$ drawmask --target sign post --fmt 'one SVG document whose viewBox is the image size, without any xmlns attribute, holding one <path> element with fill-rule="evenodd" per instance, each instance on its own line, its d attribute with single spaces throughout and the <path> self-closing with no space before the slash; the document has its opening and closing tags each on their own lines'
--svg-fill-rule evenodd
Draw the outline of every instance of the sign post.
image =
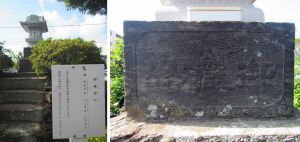
<svg viewBox="0 0 300 142">
<path fill-rule="evenodd" d="M 52 97 L 53 129 L 53 139 L 69 139 L 73 142 L 83 142 L 88 141 L 88 137 L 100 137 L 105 136 L 105 107 L 104 84 L 104 64 L 92 64 L 86 65 L 52 65 Z"/>
</svg>

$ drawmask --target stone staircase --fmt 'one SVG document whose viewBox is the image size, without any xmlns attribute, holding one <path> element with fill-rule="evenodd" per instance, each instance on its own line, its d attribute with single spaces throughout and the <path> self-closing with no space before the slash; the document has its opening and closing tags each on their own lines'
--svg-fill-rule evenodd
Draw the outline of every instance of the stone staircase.
<svg viewBox="0 0 300 142">
<path fill-rule="evenodd" d="M 4 78 L 0 78 L 0 142 L 38 142 L 43 141 L 47 142 L 51 140 L 51 128 L 49 131 L 49 125 L 52 123 L 46 122 L 45 115 L 45 106 L 46 100 L 44 88 L 44 83 L 46 82 L 46 78 L 37 76 L 36 73 L 6 73 Z"/>
</svg>

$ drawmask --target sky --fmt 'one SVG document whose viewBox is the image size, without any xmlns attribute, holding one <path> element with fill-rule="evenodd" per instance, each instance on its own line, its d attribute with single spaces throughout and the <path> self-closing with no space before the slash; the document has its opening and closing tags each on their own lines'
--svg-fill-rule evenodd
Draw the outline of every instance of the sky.
<svg viewBox="0 0 300 142">
<path fill-rule="evenodd" d="M 14 53 L 23 52 L 23 47 L 27 47 L 28 45 L 24 39 L 28 37 L 28 33 L 20 26 L 20 21 L 26 21 L 26 17 L 32 15 L 44 16 L 45 21 L 46 20 L 48 28 L 48 32 L 43 33 L 43 38 L 46 39 L 50 37 L 54 39 L 62 39 L 69 38 L 73 39 L 79 37 L 83 38 L 85 40 L 95 40 L 98 47 L 102 47 L 103 54 L 107 54 L 106 46 L 107 40 L 107 16 L 103 15 L 98 15 L 92 16 L 87 14 L 83 14 L 76 10 L 67 11 L 64 2 L 58 2 L 55 0 L 0 0 L 0 42 L 5 41 L 4 48 L 12 49 Z M 67 26 L 69 25 L 81 25 L 79 26 Z M 59 26 L 61 27 L 54 27 Z"/>
<path fill-rule="evenodd" d="M 108 19 L 109 26 L 111 30 L 115 31 L 123 36 L 123 21 L 126 20 L 152 21 L 155 20 L 155 11 L 162 7 L 160 0 L 109 0 L 108 9 L 109 14 Z M 300 38 L 300 0 L 255 0 L 254 6 L 263 10 L 265 15 L 265 22 L 286 22 L 295 23 L 296 29 L 296 38 Z"/>
</svg>

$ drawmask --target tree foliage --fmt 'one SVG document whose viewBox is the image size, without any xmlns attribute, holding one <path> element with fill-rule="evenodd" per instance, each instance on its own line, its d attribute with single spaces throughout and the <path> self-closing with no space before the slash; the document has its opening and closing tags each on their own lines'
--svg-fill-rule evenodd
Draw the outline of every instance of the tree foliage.
<svg viewBox="0 0 300 142">
<path fill-rule="evenodd" d="M 300 43 L 300 38 L 296 39 L 295 38 L 295 43 Z"/>
<path fill-rule="evenodd" d="M 297 45 L 300 44 L 300 38 L 296 39 L 295 40 L 295 56 L 298 57 L 300 56 L 299 53 L 300 53 L 299 48 Z"/>
<path fill-rule="evenodd" d="M 295 53 L 296 53 L 294 65 L 294 107 L 298 108 L 299 110 L 300 108 L 300 58 L 297 52 L 299 52 L 298 48 L 297 50 L 296 48 Z M 295 39 L 295 44 L 300 43 L 300 39 Z"/>
<path fill-rule="evenodd" d="M 101 52 L 101 48 L 96 47 L 95 41 L 85 41 L 81 38 L 71 39 L 55 39 L 49 38 L 47 39 L 39 42 L 37 46 L 33 47 L 31 50 L 32 54 L 30 56 L 30 60 L 33 64 L 33 69 L 39 74 L 45 72 L 50 72 L 51 70 L 51 65 L 55 65 L 78 64 L 105 64 L 105 60 L 102 57 Z"/>
<path fill-rule="evenodd" d="M 94 137 L 88 138 L 88 142 L 107 142 L 107 136 L 103 137 Z"/>
<path fill-rule="evenodd" d="M 299 57 L 295 59 L 294 75 L 294 107 L 296 107 L 300 109 L 300 57 Z"/>
<path fill-rule="evenodd" d="M 63 2 L 64 2 L 67 8 L 67 10 L 71 10 L 80 9 L 78 10 L 82 13 L 87 13 L 91 15 L 102 14 L 107 14 L 107 0 L 58 0 L 56 1 Z"/>
<path fill-rule="evenodd" d="M 106 128 L 106 136 L 102 137 L 92 137 L 88 138 L 88 142 L 107 142 L 107 126 Z"/>
<path fill-rule="evenodd" d="M 5 54 L 6 53 L 8 52 L 8 49 L 6 49 L 3 47 L 4 43 L 5 42 L 0 42 L 0 68 L 1 72 L 3 70 L 9 69 L 7 68 L 13 67 L 14 63 L 12 59 L 12 58 Z"/>
<path fill-rule="evenodd" d="M 124 68 L 123 70 L 124 64 L 124 45 L 122 41 L 119 38 L 116 44 L 114 44 L 116 48 L 111 50 L 116 54 L 114 55 L 110 55 L 110 59 L 111 61 L 110 65 L 111 79 L 113 83 L 110 84 L 110 110 L 111 114 L 116 115 L 118 115 L 120 111 L 120 109 L 123 105 L 124 99 Z"/>
<path fill-rule="evenodd" d="M 15 54 L 12 50 L 8 49 L 7 50 L 9 54 L 9 57 L 11 57 L 14 63 L 13 68 L 18 69 L 19 61 L 23 56 L 22 57 L 22 52 L 18 52 L 18 54 Z"/>
</svg>

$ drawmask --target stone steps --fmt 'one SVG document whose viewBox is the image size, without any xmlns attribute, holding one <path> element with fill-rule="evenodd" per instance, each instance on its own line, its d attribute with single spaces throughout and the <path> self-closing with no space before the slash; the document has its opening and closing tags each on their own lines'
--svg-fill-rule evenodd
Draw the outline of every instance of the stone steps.
<svg viewBox="0 0 300 142">
<path fill-rule="evenodd" d="M 39 136 L 41 132 L 41 125 L 38 123 L 31 123 L 25 122 L 27 123 L 21 122 L 16 122 L 2 121 L 0 124 L 0 132 L 2 132 L 0 136 L 1 141 L 17 142 L 21 141 L 28 142 L 37 142 L 37 140 L 36 136 Z"/>
<path fill-rule="evenodd" d="M 0 142 L 47 142 L 56 142 L 56 140 L 52 140 L 52 136 L 50 132 L 49 132 L 51 129 L 51 124 L 40 123 L 22 122 L 15 122 L 7 121 L 4 121 L 0 122 Z M 68 141 L 68 139 L 66 140 L 59 140 L 59 142 L 65 141 L 66 142 Z"/>
<path fill-rule="evenodd" d="M 44 91 L 44 85 L 46 81 L 46 77 L 38 76 L 33 72 L 21 72 L 17 73 L 5 73 L 0 80 L 0 142 L 55 142 L 52 138 L 52 130 L 51 123 L 47 123 L 46 116 L 45 112 L 48 112 L 45 106 L 46 99 L 45 95 L 47 91 Z"/>
<path fill-rule="evenodd" d="M 43 113 L 44 107 L 31 104 L 0 104 L 0 121 L 9 121 L 28 122 L 41 122 L 43 121 L 44 111 Z"/>
<path fill-rule="evenodd" d="M 3 74 L 3 78 L 7 78 L 18 77 L 38 77 L 37 73 L 33 72 L 20 72 L 18 73 L 5 73 Z M 41 74 L 40 76 L 42 76 Z"/>
<path fill-rule="evenodd" d="M 9 104 L 7 103 L 16 104 L 14 103 L 21 104 L 25 104 L 25 103 L 29 104 L 42 103 L 46 101 L 45 94 L 46 93 L 45 91 L 29 90 L 0 90 L 0 103 Z"/>
<path fill-rule="evenodd" d="M 44 84 L 46 80 L 46 78 L 44 77 L 13 77 L 11 78 L 0 78 L 0 90 L 43 90 L 44 88 Z"/>
</svg>

